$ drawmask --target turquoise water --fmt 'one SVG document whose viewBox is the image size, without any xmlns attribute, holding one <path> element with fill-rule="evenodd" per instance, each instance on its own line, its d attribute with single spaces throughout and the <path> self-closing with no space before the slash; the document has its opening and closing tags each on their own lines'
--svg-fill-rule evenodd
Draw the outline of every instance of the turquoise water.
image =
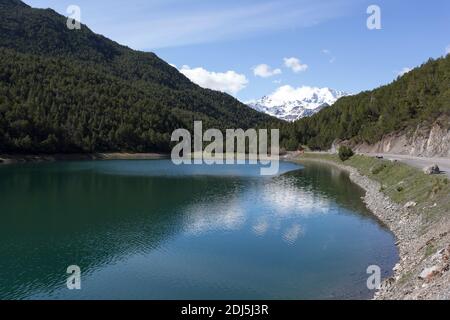
<svg viewBox="0 0 450 320">
<path fill-rule="evenodd" d="M 174 166 L 169 160 L 137 161 L 113 161 L 67 162 L 0 166 L 0 299 L 303 299 L 370 298 L 374 293 L 366 288 L 368 265 L 379 265 L 384 276 L 390 275 L 398 256 L 393 235 L 366 209 L 361 200 L 362 190 L 350 182 L 346 174 L 335 169 L 313 164 L 303 168 L 292 163 L 280 162 L 280 175 L 275 177 L 261 177 L 257 166 L 243 165 L 201 166 Z M 66 286 L 68 265 L 78 265 L 81 269 L 81 290 L 68 290 Z"/>
</svg>

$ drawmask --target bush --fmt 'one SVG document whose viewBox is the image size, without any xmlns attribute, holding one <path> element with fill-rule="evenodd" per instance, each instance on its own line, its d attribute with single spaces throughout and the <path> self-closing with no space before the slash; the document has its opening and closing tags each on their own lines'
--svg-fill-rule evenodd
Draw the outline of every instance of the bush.
<svg viewBox="0 0 450 320">
<path fill-rule="evenodd" d="M 342 160 L 340 161 L 345 161 L 351 158 L 354 154 L 353 150 L 349 147 L 345 146 L 341 146 L 338 151 L 339 157 Z"/>
<path fill-rule="evenodd" d="M 378 174 L 386 168 L 388 166 L 385 164 L 378 164 L 371 168 L 371 170 L 370 170 L 372 174 L 376 175 Z"/>
</svg>

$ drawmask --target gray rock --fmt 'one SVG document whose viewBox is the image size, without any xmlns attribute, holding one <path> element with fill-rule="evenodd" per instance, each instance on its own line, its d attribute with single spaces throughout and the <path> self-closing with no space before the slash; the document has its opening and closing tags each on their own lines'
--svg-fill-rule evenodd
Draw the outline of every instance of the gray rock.
<svg viewBox="0 0 450 320">
<path fill-rule="evenodd" d="M 434 174 L 438 174 L 440 173 L 440 169 L 439 169 L 438 165 L 435 164 L 424 168 L 423 171 L 425 174 L 429 175 Z"/>
<path fill-rule="evenodd" d="M 418 204 L 417 203 L 413 201 L 411 201 L 407 202 L 404 206 L 404 208 L 409 208 L 414 207 Z"/>
<path fill-rule="evenodd" d="M 388 291 L 395 283 L 395 279 L 394 277 L 390 277 L 382 281 L 380 288 L 380 290 Z"/>
<path fill-rule="evenodd" d="M 419 278 L 425 280 L 430 278 L 437 273 L 439 269 L 438 268 L 437 266 L 432 266 L 434 267 L 425 268 L 421 273 L 419 276 Z"/>
</svg>

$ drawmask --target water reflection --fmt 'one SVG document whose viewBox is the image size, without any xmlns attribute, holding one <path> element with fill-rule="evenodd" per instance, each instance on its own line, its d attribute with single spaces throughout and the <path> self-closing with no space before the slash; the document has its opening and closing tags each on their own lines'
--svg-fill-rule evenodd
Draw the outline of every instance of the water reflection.
<svg viewBox="0 0 450 320">
<path fill-rule="evenodd" d="M 270 225 L 266 219 L 267 218 L 259 218 L 259 221 L 254 224 L 253 226 L 253 230 L 256 235 L 261 236 L 265 234 L 268 230 Z"/>
<path fill-rule="evenodd" d="M 216 199 L 220 203 L 215 203 L 215 199 L 209 199 L 203 203 L 191 206 L 192 207 L 187 208 L 184 215 L 186 216 L 184 224 L 185 225 L 184 230 L 188 233 L 199 235 L 203 233 L 219 230 L 224 231 L 238 230 L 246 223 L 246 213 L 244 208 L 239 203 L 235 196 L 230 196 L 231 198 L 228 202 L 223 202 L 223 199 Z"/>
<path fill-rule="evenodd" d="M 392 236 L 371 216 L 359 199 L 363 191 L 349 182 L 347 175 L 318 166 L 309 166 L 303 170 L 291 171 L 296 165 L 283 163 L 280 167 L 284 174 L 270 179 L 258 177 L 259 170 L 249 171 L 247 167 L 219 168 L 211 167 L 176 169 L 167 161 L 113 161 L 109 162 L 73 162 L 48 164 L 0 167 L 0 298 L 222 298 L 278 298 L 329 297 L 331 288 L 339 288 L 343 284 L 335 278 L 357 283 L 350 293 L 359 297 L 370 294 L 362 289 L 365 265 L 372 262 L 389 267 L 397 259 Z M 65 288 L 65 269 L 73 263 L 82 268 L 86 291 L 68 292 Z M 327 269 L 331 255 L 348 263 L 330 273 Z"/>
<path fill-rule="evenodd" d="M 348 175 L 341 171 L 333 168 L 325 168 L 320 165 L 310 165 L 306 169 L 294 171 L 266 181 L 250 181 L 232 189 L 216 194 L 209 198 L 203 198 L 200 202 L 188 207 L 183 213 L 185 217 L 184 230 L 189 233 L 198 235 L 218 230 L 226 231 L 237 230 L 246 226 L 246 222 L 250 224 L 255 235 L 262 236 L 270 230 L 274 230 L 288 243 L 294 242 L 306 231 L 296 222 L 296 218 L 304 218 L 338 212 L 345 214 L 356 214 L 359 218 L 376 219 L 367 210 L 360 201 L 355 201 L 355 197 L 362 196 L 363 192 L 360 188 L 350 183 Z M 295 221 L 281 231 L 281 221 Z M 338 204 L 348 208 L 348 212 L 341 209 Z"/>
<path fill-rule="evenodd" d="M 285 231 L 284 230 L 283 236 L 283 238 L 288 244 L 292 244 L 296 242 L 297 240 L 304 232 L 300 224 L 295 223 Z"/>
<path fill-rule="evenodd" d="M 266 181 L 251 181 L 244 183 L 239 187 L 227 192 L 222 192 L 211 197 L 205 199 L 185 209 L 183 213 L 185 217 L 184 228 L 187 233 L 199 235 L 219 230 L 224 231 L 238 230 L 245 227 L 247 223 L 251 225 L 255 235 L 262 236 L 269 230 L 276 230 L 281 238 L 288 243 L 293 243 L 301 235 L 302 230 L 296 218 L 327 214 L 332 206 L 332 201 L 324 194 L 315 193 L 306 186 L 296 184 L 296 177 L 285 175 Z M 280 231 L 281 222 L 293 220 L 292 224 Z"/>
</svg>

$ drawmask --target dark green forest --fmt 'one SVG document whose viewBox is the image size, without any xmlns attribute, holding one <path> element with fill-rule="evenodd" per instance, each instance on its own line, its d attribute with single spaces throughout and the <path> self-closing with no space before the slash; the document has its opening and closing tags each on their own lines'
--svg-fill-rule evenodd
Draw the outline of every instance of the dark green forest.
<svg viewBox="0 0 450 320">
<path fill-rule="evenodd" d="M 310 118 L 303 118 L 292 124 L 283 124 L 283 145 L 290 149 L 295 149 L 300 145 L 307 145 L 311 148 L 324 150 L 329 149 L 335 139 L 350 140 L 354 143 L 364 142 L 372 144 L 380 140 L 384 135 L 394 132 L 409 132 L 416 129 L 418 125 L 429 126 L 434 122 L 439 119 L 445 127 L 450 128 L 450 54 L 445 57 L 435 60 L 431 59 L 426 63 L 402 76 L 391 84 L 355 95 L 341 98 L 332 106 L 323 110 Z"/>
<path fill-rule="evenodd" d="M 0 153 L 52 153 L 125 151 L 136 152 L 168 151 L 170 147 L 170 134 L 177 128 L 192 128 L 194 120 L 203 120 L 204 127 L 225 128 L 248 128 L 276 122 L 273 118 L 255 111 L 225 93 L 201 88 L 191 82 L 183 75 L 152 53 L 134 51 L 92 32 L 83 24 L 81 30 L 69 30 L 66 26 L 66 18 L 51 10 L 34 9 L 17 0 L 0 0 Z"/>
<path fill-rule="evenodd" d="M 386 134 L 397 131 L 411 131 L 419 125 L 427 126 L 439 119 L 449 128 L 450 108 L 450 56 L 429 61 L 388 85 L 352 96 L 342 98 L 330 107 L 309 118 L 305 118 L 293 123 L 285 123 L 253 110 L 229 95 L 199 87 L 154 54 L 132 50 L 93 32 L 83 24 L 80 31 L 66 28 L 66 18 L 49 9 L 34 9 L 18 0 L 0 0 L 0 153 L 64 153 L 95 152 L 168 152 L 171 146 L 170 137 L 173 130 L 180 128 L 192 129 L 194 120 L 202 120 L 205 128 L 254 128 L 265 127 L 281 129 L 281 146 L 293 150 L 304 144 L 313 149 L 328 149 L 335 139 L 374 143 Z"/>
</svg>

